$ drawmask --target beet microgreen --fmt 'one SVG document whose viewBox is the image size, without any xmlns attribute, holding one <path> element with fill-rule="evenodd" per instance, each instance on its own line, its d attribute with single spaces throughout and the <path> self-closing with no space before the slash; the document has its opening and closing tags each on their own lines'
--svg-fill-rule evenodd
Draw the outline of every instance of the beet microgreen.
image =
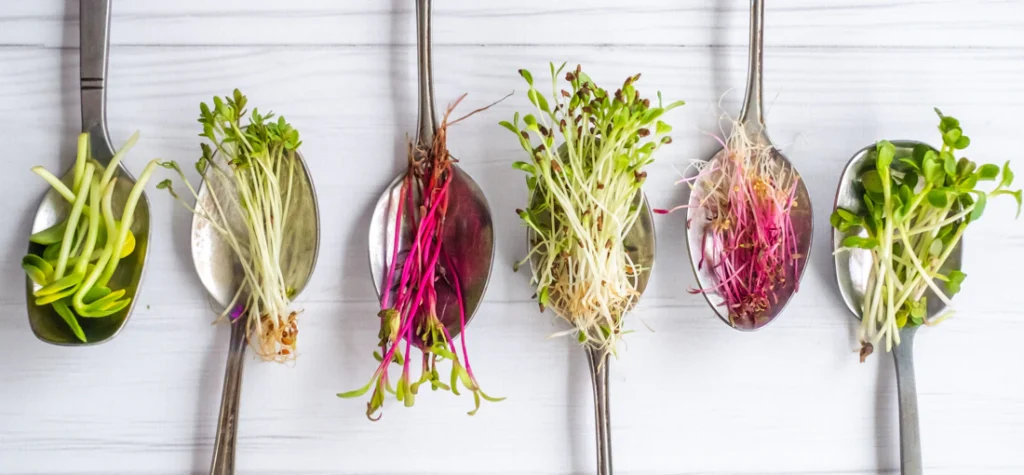
<svg viewBox="0 0 1024 475">
<path fill-rule="evenodd" d="M 798 241 L 791 218 L 793 209 L 801 205 L 796 199 L 799 178 L 793 169 L 773 157 L 775 147 L 751 135 L 745 126 L 733 122 L 732 132 L 725 141 L 719 140 L 725 150 L 713 160 L 693 162 L 699 173 L 685 181 L 698 196 L 698 205 L 704 218 L 698 223 L 687 222 L 688 226 L 702 226 L 701 258 L 697 265 L 699 270 L 705 267 L 711 270 L 716 284 L 708 288 L 691 290 L 694 293 L 713 293 L 721 297 L 733 326 L 750 329 L 761 327 L 768 321 L 770 307 L 778 302 L 777 291 L 790 279 L 799 283 L 799 260 Z M 688 206 L 681 206 L 671 210 L 654 210 L 662 215 Z"/>
<path fill-rule="evenodd" d="M 342 398 L 359 398 L 373 389 L 366 413 L 371 420 L 379 420 L 386 393 L 390 392 L 407 407 L 412 407 L 421 385 L 428 384 L 432 390 L 441 389 L 459 395 L 459 383 L 473 393 L 475 406 L 468 415 L 475 415 L 483 400 L 495 402 L 505 399 L 491 397 L 482 391 L 471 368 L 466 343 L 466 311 L 458 271 L 443 240 L 449 204 L 449 189 L 456 172 L 453 166 L 456 161 L 447 148 L 447 128 L 479 111 L 475 111 L 459 119 L 449 121 L 451 113 L 465 96 L 461 96 L 448 108 L 429 148 L 410 143 L 407 170 L 402 182 L 395 223 L 395 230 L 402 229 L 403 220 L 411 222 L 413 240 L 407 249 L 400 250 L 400 232 L 395 232 L 393 249 L 380 302 L 379 352 L 374 352 L 375 359 L 380 363 L 367 384 L 361 388 L 337 395 Z M 440 316 L 445 309 L 438 304 L 450 304 L 442 295 L 454 295 L 454 303 L 458 308 L 461 357 L 452 336 Z M 420 377 L 415 380 L 411 374 L 411 350 L 414 345 L 422 352 Z M 448 359 L 452 365 L 450 376 L 446 381 L 441 379 L 437 363 Z M 391 363 L 402 368 L 401 375 L 393 388 L 389 373 Z M 438 286 L 444 286 L 443 294 L 438 292 Z"/>
<path fill-rule="evenodd" d="M 72 204 L 70 212 L 62 221 L 31 236 L 30 241 L 41 251 L 29 253 L 22 259 L 22 268 L 35 285 L 33 293 L 36 305 L 51 305 L 80 341 L 87 342 L 87 337 L 78 319 L 108 317 L 126 308 L 131 302 L 124 289 L 112 290 L 108 285 L 121 259 L 134 252 L 135 238 L 131 230 L 135 209 L 145 186 L 158 162 L 154 160 L 147 165 L 124 201 L 120 220 L 115 219 L 112 202 L 117 179 L 114 175 L 119 164 L 138 139 L 138 133 L 133 135 L 105 167 L 89 156 L 89 134 L 84 133 L 79 136 L 77 153 L 70 186 L 42 167 L 36 167 L 32 170 L 51 185 L 59 195 Z"/>
<path fill-rule="evenodd" d="M 532 259 L 536 259 L 532 279 L 541 311 L 550 306 L 562 318 L 574 325 L 573 332 L 580 343 L 612 353 L 623 332 L 623 315 L 638 301 L 637 280 L 642 270 L 629 257 L 624 240 L 641 213 L 640 190 L 648 174 L 642 169 L 653 161 L 652 155 L 660 146 L 671 142 L 669 125 L 659 119 L 665 112 L 682 105 L 681 101 L 663 106 L 659 93 L 657 105 L 642 97 L 634 86 L 641 74 L 628 77 L 620 89 L 613 92 L 600 88 L 578 66 L 564 75 L 569 89 L 558 89 L 559 77 L 565 66 L 557 68 L 551 63 L 551 97 L 547 98 L 535 87 L 531 73 L 525 70 L 518 71 L 529 86 L 527 95 L 537 114 L 515 115 L 512 122 L 503 121 L 501 125 L 515 134 L 531 161 L 513 163 L 513 168 L 526 172 L 531 205 L 516 212 L 534 234 L 527 257 L 515 269 Z M 556 146 L 556 134 L 562 138 Z"/>
<path fill-rule="evenodd" d="M 285 230 L 289 227 L 293 187 L 298 170 L 296 152 L 301 143 L 298 132 L 283 118 L 270 113 L 264 115 L 253 109 L 245 126 L 247 98 L 237 88 L 231 96 L 213 98 L 212 106 L 202 102 L 198 122 L 203 126 L 203 136 L 213 144 L 201 143 L 202 154 L 194 167 L 208 184 L 213 180 L 226 186 L 208 188 L 214 206 L 207 209 L 201 205 L 196 190 L 188 181 L 178 164 L 172 161 L 160 163 L 166 168 L 176 171 L 197 204 L 194 208 L 175 194 L 171 180 L 164 180 L 157 187 L 166 190 L 190 211 L 206 220 L 224 240 L 238 258 L 245 276 L 232 301 L 219 317 L 246 318 L 247 334 L 254 350 L 265 360 L 287 361 L 294 358 L 297 339 L 297 312 L 289 309 L 294 290 L 287 286 L 281 265 Z M 239 215 L 245 226 L 233 226 L 228 217 Z"/>
<path fill-rule="evenodd" d="M 880 141 L 870 155 L 871 165 L 861 171 L 856 183 L 861 194 L 860 212 L 837 208 L 831 217 L 831 225 L 845 235 L 839 252 L 860 249 L 870 251 L 872 260 L 869 278 L 862 304 L 862 317 L 859 337 L 862 344 L 861 357 L 862 362 L 884 338 L 886 351 L 900 343 L 899 329 L 909 325 L 935 324 L 952 315 L 952 310 L 931 318 L 927 317 L 927 290 L 948 305 L 952 304 L 949 297 L 959 291 L 967 275 L 959 270 L 943 271 L 943 266 L 960 241 L 968 225 L 980 218 L 989 198 L 1007 195 L 1015 198 L 1020 215 L 1022 190 L 1009 190 L 1014 178 L 1008 162 L 1001 168 L 993 164 L 978 165 L 965 157 L 956 158 L 956 153 L 970 146 L 970 139 L 963 132 L 957 119 L 944 115 L 936 108 L 943 145 L 937 150 L 925 145 L 915 146 L 911 156 L 896 159 L 897 148 L 888 141 Z M 991 192 L 977 189 L 978 182 L 998 180 L 998 184 Z"/>
</svg>

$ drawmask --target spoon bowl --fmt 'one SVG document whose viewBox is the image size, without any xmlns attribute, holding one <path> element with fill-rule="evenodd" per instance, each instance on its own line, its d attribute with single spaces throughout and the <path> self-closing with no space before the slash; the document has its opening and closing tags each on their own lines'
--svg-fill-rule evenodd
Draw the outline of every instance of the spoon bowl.
<svg viewBox="0 0 1024 475">
<path fill-rule="evenodd" d="M 763 64 L 764 0 L 753 0 L 751 9 L 748 77 L 744 105 L 736 125 L 757 145 L 769 147 L 772 151 L 772 159 L 783 169 L 793 173 L 797 187 L 794 205 L 790 212 L 794 235 L 796 236 L 798 257 L 795 267 L 786 268 L 786 279 L 784 285 L 775 288 L 774 298 L 769 301 L 767 309 L 753 323 L 737 322 L 731 317 L 720 296 L 712 292 L 701 292 L 717 316 L 735 329 L 747 331 L 758 330 L 773 321 L 785 308 L 797 290 L 800 281 L 805 274 L 805 268 L 809 259 L 813 233 L 813 212 L 807 188 L 802 178 L 793 165 L 772 143 L 766 131 L 763 110 Z M 707 221 L 707 213 L 699 207 L 702 191 L 699 179 L 690 194 L 687 212 L 687 245 L 698 288 L 707 289 L 717 287 L 718 281 L 704 261 L 705 252 L 710 253 L 714 252 L 709 246 L 705 250 L 704 231 Z M 727 151 L 723 148 L 711 158 L 710 162 L 727 159 Z"/>
<path fill-rule="evenodd" d="M 834 269 L 840 293 L 847 307 L 856 318 L 860 319 L 863 298 L 866 292 L 872 261 L 871 251 L 862 249 L 852 249 L 844 252 L 834 253 Z M 857 179 L 864 170 L 874 168 L 877 157 L 876 145 L 871 145 L 860 150 L 852 157 L 844 169 L 840 179 L 833 208 L 843 208 L 859 214 L 863 209 L 861 198 L 863 190 L 858 190 Z M 939 271 L 943 274 L 947 274 L 952 270 L 962 270 L 963 242 L 961 238 Z M 904 140 L 892 142 L 896 149 L 895 161 L 912 157 L 914 146 L 929 146 L 921 142 Z M 927 301 L 927 318 L 942 314 L 946 309 L 945 303 L 930 289 L 926 291 Z M 834 252 L 842 247 L 842 240 L 855 233 L 844 233 L 832 228 L 832 244 Z M 866 235 L 860 229 L 857 235 Z"/>
<path fill-rule="evenodd" d="M 145 266 L 148 248 L 150 219 L 148 200 L 144 193 L 137 203 L 131 228 L 136 243 L 133 252 L 121 260 L 108 285 L 113 289 L 125 289 L 125 298 L 131 298 L 131 303 L 124 309 L 105 318 L 83 318 L 77 319 L 88 341 L 84 342 L 79 340 L 50 304 L 37 306 L 33 294 L 36 286 L 31 280 L 26 279 L 26 295 L 30 325 L 35 335 L 44 342 L 64 346 L 86 346 L 100 344 L 116 336 L 126 324 L 136 301 Z M 42 199 L 34 220 L 31 233 L 35 233 L 51 227 L 64 220 L 70 212 L 72 206 L 61 195 L 51 188 Z M 112 206 L 115 216 L 121 216 L 130 191 L 136 182 L 120 164 L 116 174 L 117 180 L 112 198 Z M 41 255 L 45 246 L 30 243 L 27 251 L 32 254 Z M 70 186 L 74 173 L 70 169 L 61 180 Z M 108 152 L 106 161 L 113 155 Z M 98 147 L 93 146 L 94 154 Z"/>
<path fill-rule="evenodd" d="M 797 188 L 795 201 L 797 205 L 793 207 L 790 213 L 794 233 L 797 238 L 797 251 L 802 257 L 797 261 L 795 269 L 787 269 L 785 284 L 776 288 L 777 301 L 770 303 L 763 317 L 759 319 L 751 326 L 730 319 L 729 312 L 718 294 L 709 292 L 701 293 L 718 317 L 738 330 L 751 331 L 760 329 L 772 322 L 785 308 L 795 293 L 804 274 L 812 242 L 813 228 L 813 213 L 810 204 L 809 193 L 803 180 L 790 161 L 783 154 L 773 147 L 772 152 L 773 159 L 795 175 Z M 705 252 L 709 254 L 713 252 L 709 244 L 703 239 L 705 226 L 708 221 L 708 213 L 699 205 L 704 192 L 701 180 L 697 180 L 690 193 L 687 211 L 687 247 L 698 288 L 704 289 L 715 287 L 719 282 L 704 259 Z M 771 146 L 770 138 L 761 130 L 750 134 L 764 145 Z M 728 159 L 728 152 L 723 148 L 710 158 L 710 162 Z M 750 129 L 751 125 L 744 124 L 740 126 Z"/>
<path fill-rule="evenodd" d="M 454 177 L 449 189 L 449 205 L 443 230 L 442 239 L 459 279 L 460 291 L 463 298 L 467 325 L 479 307 L 485 293 L 494 259 L 494 241 L 492 215 L 486 198 L 477 183 L 458 166 L 452 166 Z M 395 234 L 399 233 L 399 263 L 405 257 L 400 251 L 410 249 L 413 238 L 412 222 L 408 213 L 403 213 L 400 229 L 396 229 L 398 208 L 404 174 L 400 174 L 388 187 L 379 199 L 373 211 L 370 224 L 369 241 L 370 270 L 378 296 L 383 292 L 387 276 L 394 250 Z M 438 297 L 437 306 L 440 311 L 438 316 L 454 339 L 461 331 L 460 316 L 453 284 L 441 279 L 434 285 Z"/>
<path fill-rule="evenodd" d="M 622 242 L 631 260 L 640 270 L 636 283 L 636 289 L 638 295 L 633 304 L 635 306 L 639 299 L 646 290 L 654 263 L 656 250 L 656 238 L 654 224 L 654 218 L 646 195 L 642 190 L 637 193 L 634 203 L 640 205 L 640 214 Z M 527 242 L 528 248 L 532 248 L 537 238 L 536 232 L 531 228 L 527 228 Z M 542 257 L 535 253 L 530 260 L 532 270 L 536 272 L 541 262 Z M 571 321 L 571 317 L 565 309 L 551 307 L 553 311 L 561 317 Z M 540 195 L 536 195 L 533 199 L 533 206 L 540 199 Z"/>
<path fill-rule="evenodd" d="M 313 273 L 318 255 L 319 233 L 319 215 L 318 204 L 311 176 L 301 154 L 296 153 L 296 166 L 292 184 L 292 201 L 288 216 L 289 222 L 283 233 L 281 264 L 286 286 L 295 290 L 292 299 L 297 297 L 305 287 Z M 191 243 L 193 262 L 198 276 L 211 297 L 222 307 L 227 307 L 236 293 L 244 277 L 244 273 L 237 257 L 225 240 L 219 235 L 206 219 L 193 215 L 191 229 Z M 215 173 L 208 173 L 198 191 L 199 198 L 196 209 L 215 209 L 212 190 L 216 194 L 236 235 L 246 235 L 246 225 L 235 204 L 237 195 L 232 182 L 225 180 Z"/>
</svg>

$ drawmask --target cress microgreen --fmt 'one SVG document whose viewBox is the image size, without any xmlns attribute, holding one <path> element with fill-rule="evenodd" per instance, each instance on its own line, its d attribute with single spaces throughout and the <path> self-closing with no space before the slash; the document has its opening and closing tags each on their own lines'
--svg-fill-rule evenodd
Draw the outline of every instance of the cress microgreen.
<svg viewBox="0 0 1024 475">
<path fill-rule="evenodd" d="M 992 164 L 978 165 L 965 157 L 957 158 L 956 154 L 970 145 L 970 138 L 964 134 L 959 121 L 936 110 L 943 145 L 937 150 L 923 145 L 915 146 L 910 156 L 893 161 L 897 151 L 893 144 L 884 140 L 879 142 L 869 156 L 875 164 L 860 173 L 856 184 L 862 192 L 859 213 L 838 207 L 830 218 L 831 225 L 845 235 L 839 252 L 859 249 L 871 252 L 872 262 L 867 289 L 862 301 L 862 316 L 859 337 L 862 343 L 861 358 L 862 362 L 884 338 L 886 351 L 900 343 L 899 329 L 909 325 L 934 324 L 949 316 L 950 312 L 930 318 L 926 315 L 928 290 L 947 305 L 951 305 L 950 297 L 959 292 L 967 275 L 959 270 L 944 270 L 944 265 L 960 241 L 967 226 L 982 216 L 989 198 L 1010 194 L 1017 202 L 1017 215 L 1021 208 L 1021 190 L 1009 190 L 1014 178 L 1008 162 L 1001 168 Z M 999 184 L 989 192 L 976 187 L 980 183 L 998 180 Z"/>
</svg>

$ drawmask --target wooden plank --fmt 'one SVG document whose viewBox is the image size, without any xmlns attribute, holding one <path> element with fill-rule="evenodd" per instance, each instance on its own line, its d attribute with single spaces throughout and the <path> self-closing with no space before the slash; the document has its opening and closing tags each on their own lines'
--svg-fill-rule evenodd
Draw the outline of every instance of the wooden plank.
<svg viewBox="0 0 1024 475">
<path fill-rule="evenodd" d="M 640 2 L 601 0 L 486 2 L 470 0 L 435 1 L 434 44 L 459 44 L 542 45 L 547 44 L 618 45 L 725 46 L 745 48 L 747 42 L 748 0 L 651 0 Z M 127 45 L 355 45 L 412 44 L 414 40 L 414 3 L 400 0 L 298 0 L 286 2 L 267 0 L 177 1 L 137 0 L 114 3 L 112 42 Z M 1004 0 L 949 1 L 933 0 L 847 0 L 823 2 L 819 0 L 773 0 L 767 8 L 767 44 L 771 47 L 837 46 L 882 48 L 906 46 L 928 49 L 960 48 L 1021 48 L 1024 44 L 1024 19 L 1016 2 Z M 77 45 L 77 0 L 36 0 L 29 2 L 8 2 L 0 12 L 0 45 L 37 45 L 72 47 Z"/>
</svg>

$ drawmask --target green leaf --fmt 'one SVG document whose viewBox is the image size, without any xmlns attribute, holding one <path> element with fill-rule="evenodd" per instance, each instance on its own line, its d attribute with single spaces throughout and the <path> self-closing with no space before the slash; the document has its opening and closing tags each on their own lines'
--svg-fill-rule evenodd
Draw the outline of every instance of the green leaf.
<svg viewBox="0 0 1024 475">
<path fill-rule="evenodd" d="M 987 195 L 984 193 L 977 193 L 977 197 L 975 200 L 975 206 L 970 215 L 969 219 L 971 222 L 975 221 L 980 218 L 984 211 L 986 204 L 986 199 Z"/>
<path fill-rule="evenodd" d="M 879 244 L 877 240 L 872 238 L 866 238 L 858 236 L 849 236 L 843 239 L 842 244 L 843 247 L 851 248 L 872 249 L 877 248 Z"/>
<path fill-rule="evenodd" d="M 947 277 L 948 279 L 945 284 L 946 289 L 950 296 L 960 292 L 962 283 L 967 275 L 959 270 L 951 270 Z"/>
<path fill-rule="evenodd" d="M 957 189 L 962 192 L 968 192 L 973 190 L 977 184 L 978 180 L 978 174 L 970 174 L 965 178 L 957 185 Z"/>
<path fill-rule="evenodd" d="M 527 83 L 531 86 L 533 85 L 533 81 L 532 74 L 527 70 L 523 69 L 519 69 L 518 71 L 521 76 L 525 79 Z"/>
<path fill-rule="evenodd" d="M 931 190 L 927 195 L 927 200 L 933 207 L 938 208 L 944 208 L 948 203 L 948 191 L 941 189 Z"/>
<path fill-rule="evenodd" d="M 71 329 L 74 335 L 82 342 L 87 342 L 87 339 L 82 328 L 74 315 L 63 300 L 53 302 L 53 306 L 56 311 L 68 325 Z"/>
<path fill-rule="evenodd" d="M 919 180 L 919 175 L 912 171 L 906 173 L 901 181 L 912 190 L 916 187 Z"/>
<path fill-rule="evenodd" d="M 992 164 L 985 164 L 980 167 L 977 174 L 979 180 L 987 181 L 993 180 L 998 176 L 1000 172 L 1000 168 L 996 165 Z"/>
<path fill-rule="evenodd" d="M 920 167 L 919 162 L 909 158 L 904 158 L 899 159 L 898 161 L 906 165 L 911 169 L 915 171 L 920 171 Z"/>
<path fill-rule="evenodd" d="M 43 245 L 48 245 L 61 242 L 67 226 L 67 219 L 48 228 L 33 234 L 29 238 L 30 242 Z"/>
<path fill-rule="evenodd" d="M 926 154 L 930 151 L 933 151 L 932 147 L 926 144 L 921 143 L 914 145 L 912 151 L 912 160 L 916 166 L 915 168 L 920 171 L 920 165 L 922 164 Z"/>
<path fill-rule="evenodd" d="M 869 170 L 860 175 L 861 182 L 867 191 L 875 193 L 883 193 L 883 186 L 881 178 L 877 170 Z"/>
<path fill-rule="evenodd" d="M 534 174 L 536 173 L 536 167 L 529 163 L 522 161 L 517 161 L 512 164 L 512 168 L 523 171 L 527 173 Z"/>
<path fill-rule="evenodd" d="M 1008 160 L 1004 165 L 1002 170 L 1003 176 L 1000 182 L 999 188 L 1005 188 L 1011 185 L 1014 178 L 1014 175 L 1010 168 L 1010 163 Z"/>
<path fill-rule="evenodd" d="M 850 211 L 843 208 L 837 208 L 835 212 L 841 217 L 843 221 L 851 222 L 854 221 L 859 221 L 859 217 L 854 213 Z"/>
<path fill-rule="evenodd" d="M 509 122 L 507 121 L 502 121 L 498 123 L 500 125 L 518 136 L 519 132 L 517 128 Z"/>
<path fill-rule="evenodd" d="M 971 142 L 970 138 L 964 134 L 963 136 L 959 137 L 953 146 L 955 149 L 962 150 L 968 148 Z"/>
<path fill-rule="evenodd" d="M 929 152 L 922 165 L 924 176 L 926 183 L 934 185 L 940 185 L 944 177 L 944 172 L 943 168 L 934 152 Z"/>
<path fill-rule="evenodd" d="M 906 325 L 908 318 L 908 312 L 905 310 L 901 310 L 896 313 L 896 323 L 898 328 L 902 328 Z"/>
<path fill-rule="evenodd" d="M 884 140 L 879 142 L 876 146 L 878 154 L 876 161 L 876 168 L 881 176 L 888 176 L 890 167 L 895 156 L 895 147 L 891 142 Z"/>
<path fill-rule="evenodd" d="M 951 177 L 956 175 L 956 160 L 952 153 L 944 151 L 940 153 L 940 160 L 941 160 L 946 174 Z"/>
<path fill-rule="evenodd" d="M 958 128 L 953 128 L 943 133 L 943 141 L 947 146 L 954 147 L 962 135 L 962 131 Z"/>
<path fill-rule="evenodd" d="M 551 113 L 549 107 L 545 97 L 541 93 L 534 89 L 530 89 L 528 92 L 528 97 L 532 104 L 536 106 L 541 110 L 547 113 Z"/>
<path fill-rule="evenodd" d="M 36 284 L 40 286 L 45 286 L 47 283 L 47 277 L 43 270 L 37 267 L 27 264 L 23 259 L 22 267 L 29 279 Z"/>
<path fill-rule="evenodd" d="M 537 121 L 535 117 L 531 114 L 527 114 L 523 119 L 528 129 L 539 133 L 539 129 Z"/>
</svg>

